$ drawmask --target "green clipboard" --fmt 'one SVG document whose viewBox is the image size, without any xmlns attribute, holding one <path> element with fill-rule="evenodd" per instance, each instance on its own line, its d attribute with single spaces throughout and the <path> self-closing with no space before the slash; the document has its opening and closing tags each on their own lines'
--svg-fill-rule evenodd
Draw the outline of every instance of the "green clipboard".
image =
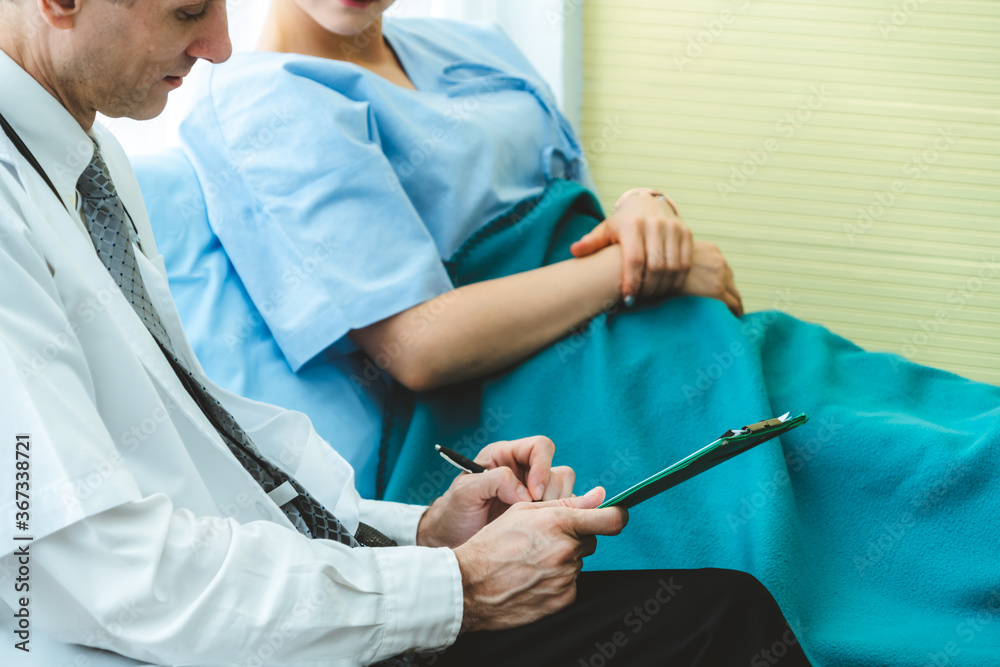
<svg viewBox="0 0 1000 667">
<path fill-rule="evenodd" d="M 804 413 L 790 419 L 790 412 L 780 417 L 762 421 L 734 430 L 729 430 L 718 439 L 674 464 L 605 501 L 598 508 L 617 506 L 628 509 L 670 488 L 720 464 L 760 444 L 807 422 L 808 418 Z"/>
</svg>

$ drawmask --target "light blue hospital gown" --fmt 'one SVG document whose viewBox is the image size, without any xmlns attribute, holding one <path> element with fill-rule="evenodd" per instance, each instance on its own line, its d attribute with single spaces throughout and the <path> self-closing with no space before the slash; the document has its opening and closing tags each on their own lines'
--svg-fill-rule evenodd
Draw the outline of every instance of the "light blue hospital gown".
<svg viewBox="0 0 1000 667">
<path fill-rule="evenodd" d="M 320 433 L 355 467 L 358 490 L 370 498 L 374 493 L 382 410 L 389 383 L 346 335 L 452 289 L 443 263 L 473 232 L 523 199 L 540 194 L 548 178 L 572 178 L 591 186 L 581 147 L 542 79 L 508 38 L 495 26 L 430 19 L 386 19 L 383 31 L 417 90 L 407 90 L 349 63 L 293 54 L 242 53 L 212 70 L 205 94 L 181 127 L 182 148 L 195 169 L 207 204 L 209 223 L 231 265 L 224 271 L 217 262 L 191 262 L 203 291 L 196 301 L 179 299 L 181 316 L 208 375 L 231 391 L 307 413 Z M 383 366 L 390 356 L 375 357 Z"/>
</svg>

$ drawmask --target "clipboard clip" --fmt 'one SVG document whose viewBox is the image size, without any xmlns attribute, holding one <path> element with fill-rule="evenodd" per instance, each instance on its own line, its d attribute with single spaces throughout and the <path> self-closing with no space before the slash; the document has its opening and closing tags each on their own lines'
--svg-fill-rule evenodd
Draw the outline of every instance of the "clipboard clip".
<svg viewBox="0 0 1000 667">
<path fill-rule="evenodd" d="M 779 417 L 760 421 L 753 424 L 747 425 L 737 430 L 729 430 L 720 437 L 724 438 L 740 435 L 745 435 L 762 433 L 780 426 L 789 420 L 790 413 L 786 413 Z"/>
</svg>

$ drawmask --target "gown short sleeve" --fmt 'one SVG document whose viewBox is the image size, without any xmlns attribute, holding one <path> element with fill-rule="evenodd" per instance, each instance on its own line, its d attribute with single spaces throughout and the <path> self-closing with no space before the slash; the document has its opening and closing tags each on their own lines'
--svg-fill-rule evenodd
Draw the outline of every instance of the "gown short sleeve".
<svg viewBox="0 0 1000 667">
<path fill-rule="evenodd" d="M 433 239 L 408 198 L 382 148 L 370 102 L 349 99 L 331 88 L 328 70 L 305 59 L 259 58 L 249 54 L 223 77 L 212 75 L 206 93 L 180 128 L 182 144 L 202 183 L 211 225 L 293 372 L 341 339 L 351 330 L 367 326 L 453 289 Z M 302 128 L 319 125 L 326 130 L 306 133 Z"/>
</svg>

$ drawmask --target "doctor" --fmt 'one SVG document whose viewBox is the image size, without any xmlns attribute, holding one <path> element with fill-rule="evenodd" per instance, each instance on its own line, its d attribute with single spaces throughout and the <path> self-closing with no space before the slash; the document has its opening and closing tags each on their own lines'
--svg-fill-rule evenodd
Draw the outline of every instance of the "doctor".
<svg viewBox="0 0 1000 667">
<path fill-rule="evenodd" d="M 791 637 L 773 602 L 749 577 L 703 572 L 600 573 L 577 577 L 582 558 L 595 549 L 595 537 L 621 531 L 628 517 L 618 509 L 597 510 L 603 490 L 572 498 L 573 471 L 552 466 L 553 444 L 541 437 L 490 445 L 476 458 L 491 471 L 461 476 L 430 509 L 359 499 L 350 466 L 318 438 L 305 416 L 230 395 L 206 379 L 184 338 L 133 173 L 120 147 L 95 121 L 96 112 L 142 119 L 157 115 L 198 58 L 220 63 L 230 55 L 224 0 L 0 0 L 0 384 L 0 436 L 6 456 L 0 470 L 0 600 L 0 663 L 5 665 L 208 664 L 364 665 L 410 651 L 448 648 L 442 665 L 473 649 L 484 665 L 506 651 L 519 664 L 572 664 L 612 650 L 631 664 L 687 656 L 750 659 L 757 650 Z M 642 615 L 644 634 L 621 645 L 623 611 L 652 600 L 663 613 Z M 710 642 L 726 622 L 727 642 Z"/>
</svg>

